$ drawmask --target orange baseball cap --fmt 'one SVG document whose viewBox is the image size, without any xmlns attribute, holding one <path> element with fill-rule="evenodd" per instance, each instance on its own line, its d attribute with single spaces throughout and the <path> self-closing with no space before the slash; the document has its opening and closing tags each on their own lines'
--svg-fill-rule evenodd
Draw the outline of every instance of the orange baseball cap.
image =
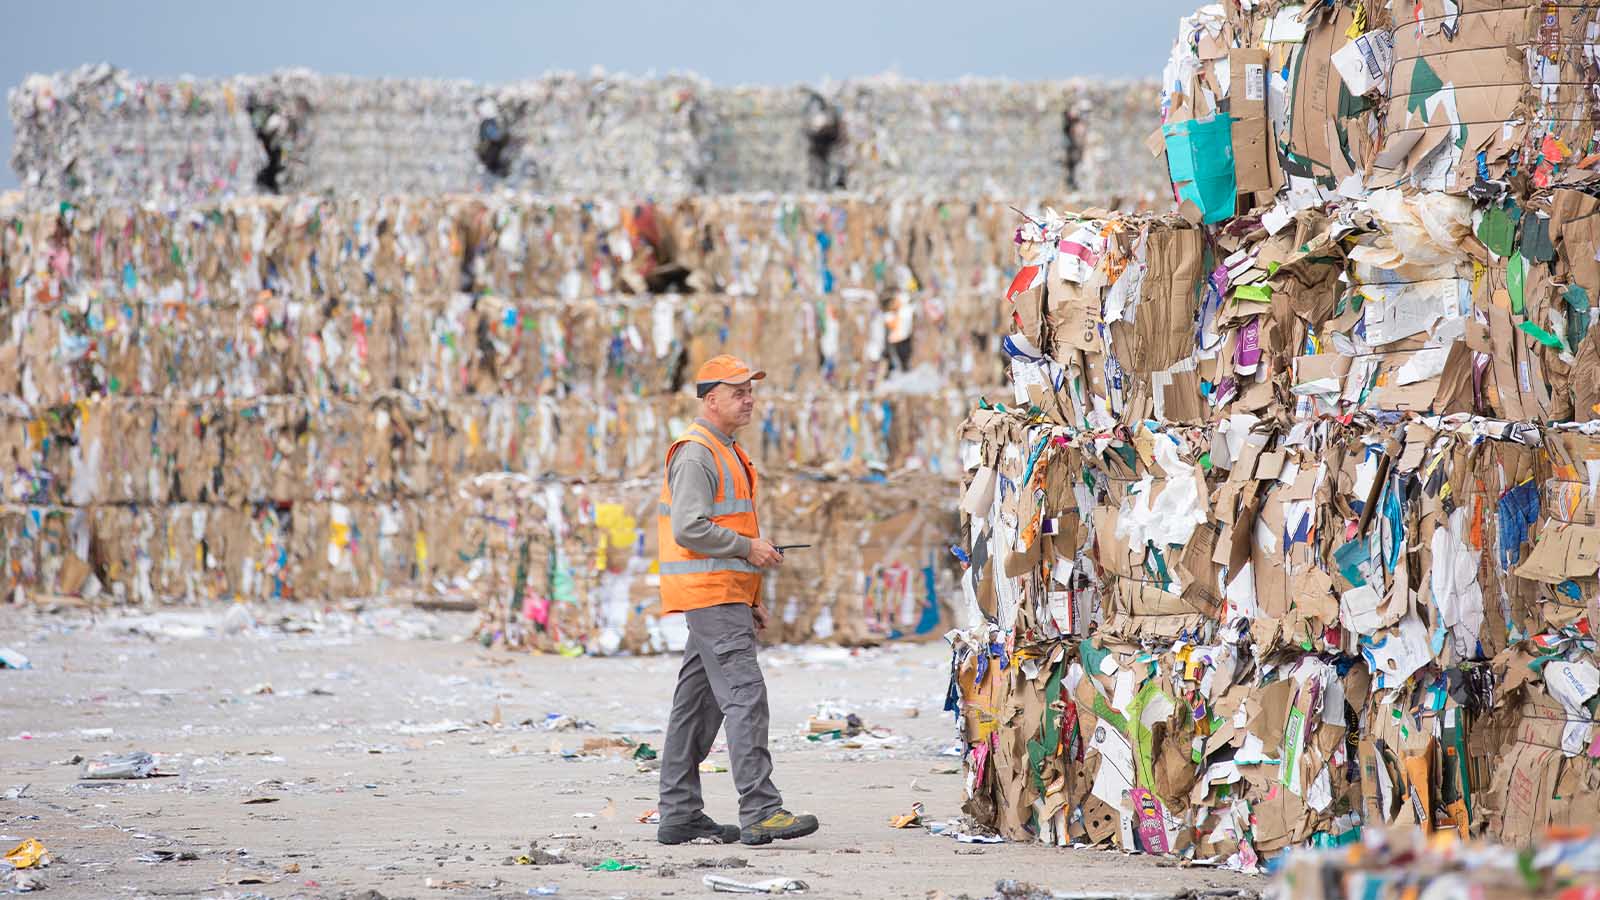
<svg viewBox="0 0 1600 900">
<path fill-rule="evenodd" d="M 764 379 L 767 374 L 763 371 L 756 371 L 743 361 L 730 355 L 723 354 L 709 359 L 698 368 L 696 375 L 697 395 L 702 396 L 718 383 L 735 385 L 754 380 Z"/>
</svg>

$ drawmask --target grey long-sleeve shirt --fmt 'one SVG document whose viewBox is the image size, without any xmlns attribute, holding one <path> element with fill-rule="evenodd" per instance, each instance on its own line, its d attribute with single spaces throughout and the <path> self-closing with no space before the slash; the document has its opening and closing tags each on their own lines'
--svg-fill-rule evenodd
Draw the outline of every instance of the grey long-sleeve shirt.
<svg viewBox="0 0 1600 900">
<path fill-rule="evenodd" d="M 698 443 L 686 442 L 674 453 L 668 471 L 668 481 L 672 499 L 670 513 L 673 536 L 678 545 L 692 552 L 714 558 L 744 558 L 750 553 L 751 540 L 730 529 L 710 522 L 710 509 L 714 501 L 718 481 L 717 462 L 711 451 Z M 720 431 L 703 418 L 696 418 L 697 422 L 727 447 L 733 447 L 734 439 Z"/>
</svg>

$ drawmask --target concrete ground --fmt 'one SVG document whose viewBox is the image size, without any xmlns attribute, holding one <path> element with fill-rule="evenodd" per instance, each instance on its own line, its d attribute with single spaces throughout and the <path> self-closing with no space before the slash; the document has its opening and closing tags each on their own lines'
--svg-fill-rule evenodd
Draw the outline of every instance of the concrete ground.
<svg viewBox="0 0 1600 900">
<path fill-rule="evenodd" d="M 952 718 L 941 710 L 948 660 L 943 643 L 852 652 L 837 648 L 779 648 L 762 654 L 771 694 L 776 779 L 790 809 L 818 813 L 824 828 L 813 837 L 763 848 L 659 845 L 640 817 L 656 806 L 656 776 L 621 748 L 584 746 L 627 738 L 660 747 L 677 658 L 568 658 L 490 651 L 454 638 L 471 627 L 466 617 L 393 610 L 250 622 L 208 611 L 102 616 L 0 607 L 0 644 L 29 656 L 32 669 L 0 674 L 0 853 L 27 837 L 41 840 L 55 861 L 37 874 L 50 897 L 413 898 L 522 897 L 553 889 L 558 897 L 710 897 L 706 873 L 748 882 L 780 877 L 806 882 L 808 896 L 929 898 L 994 895 L 1001 879 L 1019 879 L 1048 890 L 1129 894 L 1263 887 L 1261 880 L 1107 852 L 1012 844 L 970 845 L 920 829 L 893 830 L 887 820 L 923 803 L 928 821 L 958 816 L 962 793 Z M 820 703 L 851 712 L 892 734 L 858 747 L 806 739 L 805 725 Z M 120 781 L 81 781 L 78 760 L 137 750 L 150 751 L 167 777 Z M 728 773 L 704 775 L 711 815 L 733 822 L 736 798 Z M 551 714 L 595 723 L 593 731 L 548 728 Z M 612 860 L 635 869 L 591 870 Z M 17 882 L 0 873 L 0 894 Z M 727 766 L 721 746 L 710 761 Z"/>
</svg>

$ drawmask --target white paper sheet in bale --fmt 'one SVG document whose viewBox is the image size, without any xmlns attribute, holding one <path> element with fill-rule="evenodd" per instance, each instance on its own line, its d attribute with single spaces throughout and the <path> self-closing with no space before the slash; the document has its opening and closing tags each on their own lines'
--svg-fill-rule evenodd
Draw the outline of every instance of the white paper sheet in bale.
<svg viewBox="0 0 1600 900">
<path fill-rule="evenodd" d="M 1361 646 L 1362 653 L 1374 675 L 1374 689 L 1398 688 L 1415 672 L 1429 663 L 1432 657 L 1427 627 L 1412 613 L 1401 620 L 1398 626 Z"/>
<path fill-rule="evenodd" d="M 1458 652 L 1465 657 L 1475 651 L 1484 622 L 1484 599 L 1482 589 L 1477 579 L 1481 555 L 1463 540 L 1469 529 L 1467 520 L 1468 510 L 1463 507 L 1453 511 L 1446 526 L 1435 528 L 1431 542 L 1432 562 L 1430 585 L 1434 601 L 1438 608 L 1440 621 L 1449 632 Z"/>
<path fill-rule="evenodd" d="M 1414 282 L 1362 284 L 1360 290 L 1366 301 L 1363 307 L 1363 319 L 1367 342 L 1373 346 L 1385 345 L 1429 330 L 1442 319 L 1458 319 L 1462 317 L 1461 299 L 1465 293 L 1470 305 L 1470 286 L 1462 279 L 1451 278 Z"/>
<path fill-rule="evenodd" d="M 1091 794 L 1112 807 L 1121 807 L 1125 801 L 1126 792 L 1132 788 L 1135 770 L 1132 745 L 1122 733 L 1105 721 L 1100 721 L 1088 745 L 1100 755 L 1100 765 L 1091 789 Z"/>
<path fill-rule="evenodd" d="M 1572 757 L 1588 750 L 1594 722 L 1585 704 L 1600 690 L 1600 669 L 1587 660 L 1569 661 L 1557 660 L 1547 664 L 1544 669 L 1544 680 L 1549 693 L 1561 703 L 1566 713 L 1567 721 L 1563 729 L 1562 748 L 1565 756 Z"/>
<path fill-rule="evenodd" d="M 1393 64 L 1393 36 L 1389 32 L 1379 30 L 1366 32 L 1348 43 L 1333 54 L 1331 58 L 1351 94 L 1358 97 L 1374 91 L 1381 95 L 1388 95 L 1388 77 Z"/>
<path fill-rule="evenodd" d="M 1197 526 L 1206 522 L 1208 517 L 1208 503 L 1202 496 L 1203 474 L 1198 466 L 1185 464 L 1172 441 L 1165 436 L 1157 436 L 1153 453 L 1168 477 L 1159 495 L 1152 501 L 1155 480 L 1147 473 L 1124 501 L 1118 515 L 1116 535 L 1126 540 L 1135 553 L 1142 555 L 1148 543 L 1154 543 L 1159 550 L 1171 545 L 1186 546 Z"/>
</svg>

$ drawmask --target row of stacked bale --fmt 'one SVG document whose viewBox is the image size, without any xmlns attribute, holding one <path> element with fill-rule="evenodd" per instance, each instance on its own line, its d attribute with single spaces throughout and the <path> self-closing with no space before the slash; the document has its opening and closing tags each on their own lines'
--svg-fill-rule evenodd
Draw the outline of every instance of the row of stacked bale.
<svg viewBox="0 0 1600 900">
<path fill-rule="evenodd" d="M 973 409 L 961 431 L 963 596 L 979 624 L 956 635 L 949 701 L 965 738 L 968 813 L 1009 838 L 1106 845 L 1256 871 L 1291 846 L 1337 847 L 1392 827 L 1526 845 L 1553 829 L 1600 825 L 1600 678 L 1593 627 L 1600 619 L 1600 345 L 1591 294 L 1600 288 L 1600 213 L 1591 109 L 1596 70 L 1576 51 L 1600 19 L 1574 7 L 1422 1 L 1393 11 L 1384 2 L 1224 3 L 1185 19 L 1168 70 L 1159 148 L 1168 159 L 1178 211 L 1165 216 L 1041 212 L 1018 223 L 1018 274 L 1003 293 L 1013 391 Z"/>
<path fill-rule="evenodd" d="M 853 190 L 881 195 L 985 197 L 1076 192 L 1133 203 L 1158 196 L 1163 174 L 1139 145 L 1154 123 L 1155 84 L 1082 79 L 1019 83 L 986 78 L 934 84 L 880 76 L 811 86 L 717 87 L 692 74 L 654 78 L 560 73 L 499 85 L 427 79 L 361 79 L 296 70 L 219 79 L 151 79 L 101 64 L 66 73 L 31 76 L 9 96 L 17 138 L 12 161 L 28 195 L 37 200 L 191 203 L 274 193 L 438 194 L 508 188 L 542 194 L 673 198 L 701 194 Z M 1053 149 L 1026 158 L 1010 151 L 1020 143 L 1041 147 Z"/>
<path fill-rule="evenodd" d="M 951 625 L 953 486 L 960 473 L 951 433 L 966 407 L 956 383 L 1000 384 L 994 346 L 1000 317 L 983 296 L 1004 283 L 1012 237 L 997 204 L 704 198 L 663 205 L 453 195 L 439 198 L 256 198 L 172 212 L 112 205 L 13 211 L 0 225 L 0 500 L 0 565 L 8 598 L 144 604 L 175 601 L 383 598 L 455 602 L 483 609 L 483 639 L 522 646 L 646 650 L 672 646 L 683 636 L 655 619 L 655 511 L 664 449 L 698 408 L 685 376 L 699 360 L 728 351 L 760 362 L 769 372 L 757 421 L 742 438 L 769 485 L 767 525 L 777 539 L 816 546 L 769 582 L 781 639 L 865 641 L 940 634 Z"/>
</svg>

